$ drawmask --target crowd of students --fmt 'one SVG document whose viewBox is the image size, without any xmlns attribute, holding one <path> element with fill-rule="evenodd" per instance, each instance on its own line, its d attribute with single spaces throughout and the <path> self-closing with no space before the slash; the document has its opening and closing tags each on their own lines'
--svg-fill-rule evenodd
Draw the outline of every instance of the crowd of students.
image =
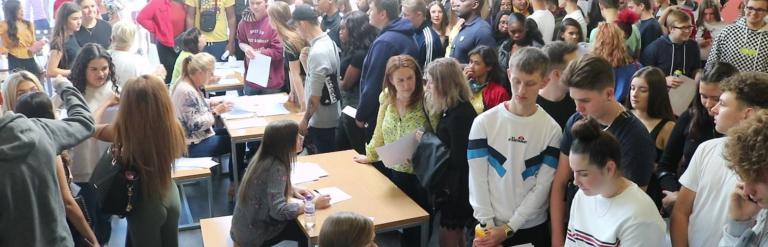
<svg viewBox="0 0 768 247">
<path fill-rule="evenodd" d="M 178 246 L 179 194 L 171 175 L 175 158 L 219 156 L 235 151 L 240 155 L 228 161 L 232 169 L 246 169 L 238 191 L 232 191 L 234 204 L 231 237 L 239 246 L 269 246 L 288 239 L 307 244 L 297 219 L 309 202 L 321 210 L 331 206 L 329 198 L 292 184 L 289 176 L 298 153 L 317 154 L 353 148 L 358 154 L 350 160 L 376 169 L 428 213 L 439 229 L 437 239 L 441 246 L 670 246 L 768 246 L 765 224 L 768 205 L 768 127 L 768 0 L 744 0 L 742 18 L 727 24 L 720 17 L 721 3 L 716 1 L 582 0 L 548 1 L 544 0 L 358 1 L 352 7 L 348 0 L 295 1 L 237 0 L 151 0 L 135 17 L 111 15 L 101 0 L 58 1 L 51 36 L 37 37 L 36 28 L 50 28 L 26 17 L 20 0 L 3 0 L 4 21 L 0 21 L 0 54 L 7 56 L 10 74 L 2 83 L 0 108 L 0 246 L 99 246 L 110 242 L 112 216 L 100 210 L 101 197 L 93 182 L 97 167 L 110 163 L 131 164 L 140 178 L 140 199 L 127 217 L 129 246 Z M 222 79 L 213 73 L 217 64 L 231 56 L 241 58 L 248 72 L 250 60 L 263 55 L 271 59 L 267 84 L 245 80 L 240 95 L 288 93 L 288 101 L 301 110 L 302 120 L 269 122 L 260 142 L 232 146 L 230 133 L 216 121 L 233 108 L 233 101 L 206 98 L 205 86 Z M 427 131 L 435 135 L 447 151 L 445 170 L 430 189 L 423 186 L 412 162 L 384 165 L 376 149 L 414 133 L 419 141 Z M 352 212 L 340 212 L 325 220 L 319 246 L 375 246 L 375 227 L 369 218 Z M 160 66 L 152 67 L 145 52 L 137 52 L 134 39 L 143 28 L 155 37 Z M 419 226 L 402 230 L 402 246 L 418 246 L 422 241 Z M 34 58 L 49 45 L 45 66 Z M 353 117 L 340 113 L 345 106 L 357 109 Z M 52 86 L 53 96 L 45 94 L 47 80 Z M 471 235 L 478 226 L 483 236 Z"/>
</svg>

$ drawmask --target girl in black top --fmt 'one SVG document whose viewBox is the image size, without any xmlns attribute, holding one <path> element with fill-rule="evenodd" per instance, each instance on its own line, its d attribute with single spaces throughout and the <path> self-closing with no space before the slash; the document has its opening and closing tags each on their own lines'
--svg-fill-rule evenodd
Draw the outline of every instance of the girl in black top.
<svg viewBox="0 0 768 247">
<path fill-rule="evenodd" d="M 80 7 L 73 3 L 64 3 L 58 10 L 50 47 L 51 47 L 47 68 L 47 77 L 55 77 L 59 75 L 64 76 L 69 76 L 70 72 L 70 68 L 81 47 L 77 42 L 73 35 L 74 32 L 80 29 L 82 14 Z"/>
<path fill-rule="evenodd" d="M 508 39 L 502 43 L 498 50 L 499 50 L 499 62 L 506 72 L 508 65 L 509 59 L 519 48 L 531 46 L 538 48 L 543 46 L 544 42 L 541 34 L 534 20 L 528 19 L 521 14 L 516 12 L 509 15 L 507 23 Z"/>
<path fill-rule="evenodd" d="M 369 20 L 368 15 L 360 11 L 354 11 L 345 16 L 341 21 L 339 34 L 342 45 L 341 58 L 341 66 L 340 71 L 343 79 L 340 83 L 343 107 L 347 106 L 356 107 L 358 103 L 359 95 L 359 84 L 361 76 L 363 62 L 370 46 L 376 38 L 377 34 L 376 28 L 369 24 Z M 365 142 L 363 129 L 356 126 L 355 119 L 344 114 L 339 119 L 338 131 L 336 131 L 336 145 L 339 150 L 354 149 L 359 153 L 365 153 Z"/>
<path fill-rule="evenodd" d="M 78 31 L 74 33 L 75 36 L 79 45 L 83 46 L 88 43 L 96 43 L 101 45 L 102 47 L 109 48 L 111 43 L 112 27 L 108 22 L 98 18 L 98 8 L 95 0 L 76 0 L 77 4 L 82 8 L 82 24 Z"/>
<path fill-rule="evenodd" d="M 711 70 L 706 71 L 699 84 L 697 91 L 700 99 L 694 99 L 689 109 L 679 117 L 671 133 L 663 154 L 658 162 L 657 175 L 660 185 L 666 196 L 663 201 L 666 208 L 670 206 L 676 201 L 677 192 L 680 186 L 678 182 L 679 175 L 683 174 L 698 145 L 705 141 L 722 136 L 715 131 L 713 114 L 710 110 L 718 103 L 719 97 L 722 92 L 719 87 L 719 82 L 739 72 L 732 64 L 718 62 Z"/>
<path fill-rule="evenodd" d="M 474 223 L 473 210 L 469 203 L 468 167 L 467 152 L 469 132 L 476 113 L 470 102 L 471 93 L 465 81 L 458 63 L 451 58 L 440 58 L 430 63 L 425 70 L 427 102 L 427 108 L 431 116 L 437 116 L 438 120 L 435 127 L 434 118 L 430 118 L 437 136 L 449 151 L 449 157 L 445 164 L 446 170 L 441 179 L 439 189 L 432 191 L 434 199 L 435 209 L 441 212 L 440 246 L 456 246 L 466 242 L 463 233 L 466 227 L 470 227 Z"/>
</svg>

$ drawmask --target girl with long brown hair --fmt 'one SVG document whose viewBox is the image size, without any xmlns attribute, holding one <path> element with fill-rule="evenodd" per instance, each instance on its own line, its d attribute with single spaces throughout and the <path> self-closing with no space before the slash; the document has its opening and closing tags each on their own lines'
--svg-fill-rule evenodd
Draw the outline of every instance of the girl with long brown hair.
<svg viewBox="0 0 768 247">
<path fill-rule="evenodd" d="M 93 113 L 96 117 L 100 116 L 109 105 L 121 104 L 116 119 L 112 124 L 98 126 L 94 137 L 103 141 L 111 142 L 116 151 L 113 155 L 122 164 L 129 164 L 137 170 L 141 190 L 139 199 L 132 212 L 127 218 L 130 241 L 133 246 L 178 246 L 178 226 L 180 211 L 180 198 L 172 174 L 174 161 L 186 152 L 184 130 L 175 116 L 174 109 L 166 86 L 161 78 L 150 75 L 144 75 L 126 82 L 119 98 L 113 97 L 110 102 Z M 135 121 L 138 119 L 147 119 L 152 121 Z"/>
<path fill-rule="evenodd" d="M 295 121 L 283 120 L 270 123 L 265 130 L 259 150 L 251 161 L 245 174 L 238 192 L 238 199 L 235 206 L 230 234 L 235 243 L 241 246 L 271 246 L 287 239 L 299 241 L 299 246 L 307 246 L 306 239 L 303 234 L 301 228 L 296 222 L 296 218 L 304 212 L 304 200 L 310 199 L 314 201 L 317 209 L 323 209 L 330 206 L 330 197 L 326 195 L 312 198 L 312 193 L 304 189 L 293 186 L 290 179 L 292 167 L 296 160 L 297 153 L 303 149 L 303 141 L 304 137 L 299 134 L 299 126 Z"/>
<path fill-rule="evenodd" d="M 70 75 L 70 68 L 81 47 L 77 42 L 73 34 L 80 29 L 82 22 L 82 12 L 80 6 L 74 3 L 64 3 L 58 10 L 56 17 L 56 21 L 53 30 L 53 37 L 51 38 L 50 51 L 46 73 L 48 77 L 54 77 L 59 75 L 66 76 Z"/>
</svg>

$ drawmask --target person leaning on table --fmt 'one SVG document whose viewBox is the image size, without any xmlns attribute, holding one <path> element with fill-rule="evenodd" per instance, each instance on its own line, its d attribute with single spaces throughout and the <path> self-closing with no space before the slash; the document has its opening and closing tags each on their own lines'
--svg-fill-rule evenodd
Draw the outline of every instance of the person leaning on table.
<svg viewBox="0 0 768 247">
<path fill-rule="evenodd" d="M 267 124 L 260 148 L 248 166 L 237 194 L 237 199 L 232 220 L 231 237 L 238 246 L 272 246 L 284 240 L 298 241 L 299 246 L 307 246 L 307 239 L 296 220 L 298 216 L 304 213 L 304 200 L 311 197 L 317 209 L 324 209 L 330 207 L 330 195 L 315 196 L 308 190 L 292 186 L 290 176 L 292 164 L 296 162 L 296 155 L 303 150 L 303 136 L 299 134 L 299 127 L 296 122 L 288 120 L 282 120 Z"/>
</svg>

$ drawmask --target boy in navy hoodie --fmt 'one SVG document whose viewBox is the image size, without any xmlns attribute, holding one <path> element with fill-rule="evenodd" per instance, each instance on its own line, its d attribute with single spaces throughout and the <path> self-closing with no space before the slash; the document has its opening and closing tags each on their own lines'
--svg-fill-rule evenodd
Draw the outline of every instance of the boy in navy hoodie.
<svg viewBox="0 0 768 247">
<path fill-rule="evenodd" d="M 356 115 L 355 114 L 356 123 L 359 128 L 365 128 L 365 141 L 368 142 L 371 138 L 376 125 L 376 119 L 379 107 L 378 97 L 381 92 L 387 62 L 390 57 L 403 54 L 417 58 L 419 53 L 416 43 L 412 37 L 414 33 L 412 24 L 409 20 L 400 17 L 400 10 L 399 1 L 395 0 L 372 0 L 369 5 L 369 9 L 368 13 L 371 24 L 381 30 L 380 34 L 372 44 L 365 58 L 363 63 L 360 88 L 361 92 Z"/>
<path fill-rule="evenodd" d="M 701 66 L 700 52 L 697 43 L 689 38 L 693 27 L 691 23 L 689 15 L 679 10 L 673 10 L 669 14 L 666 20 L 666 26 L 670 31 L 669 35 L 660 37 L 650 44 L 643 52 L 639 62 L 645 66 L 654 66 L 660 68 L 665 74 L 668 87 L 675 88 L 684 82 L 696 77 L 696 74 L 700 72 Z"/>
</svg>

